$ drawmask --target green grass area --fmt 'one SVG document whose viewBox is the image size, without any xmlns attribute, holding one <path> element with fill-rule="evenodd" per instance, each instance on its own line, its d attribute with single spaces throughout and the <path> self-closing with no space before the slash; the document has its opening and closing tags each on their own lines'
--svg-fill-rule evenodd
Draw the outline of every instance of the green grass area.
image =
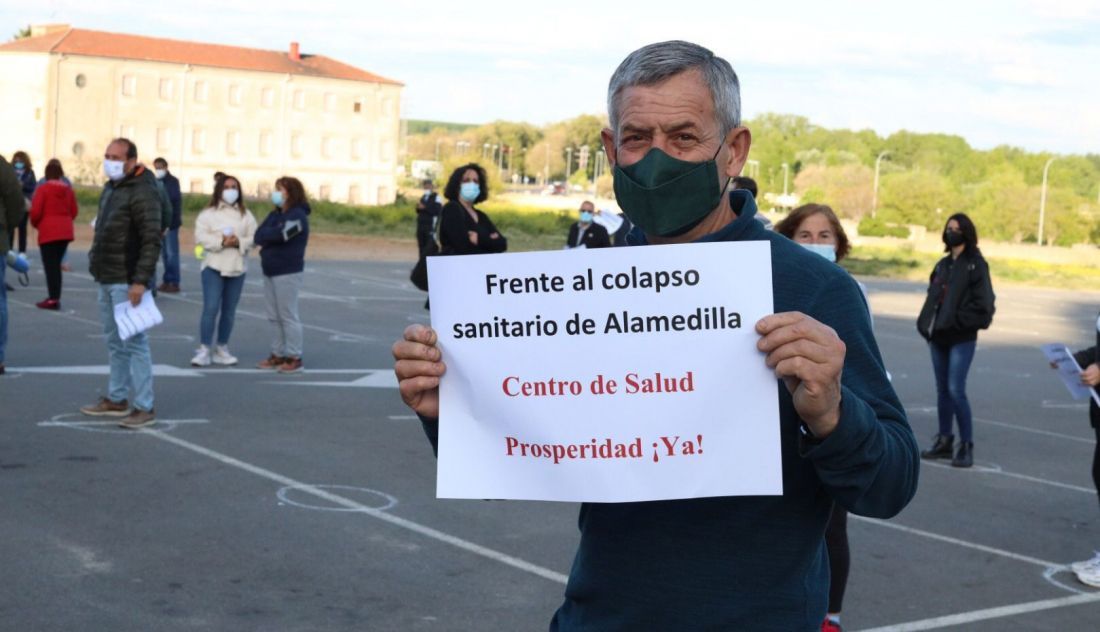
<svg viewBox="0 0 1100 632">
<path fill-rule="evenodd" d="M 323 201 L 312 201 L 311 225 L 315 232 L 348 235 L 365 235 L 411 241 L 415 234 L 415 203 L 402 198 L 393 204 L 381 206 L 359 206 Z M 492 199 L 480 206 L 508 239 L 510 251 L 558 250 L 563 246 L 570 226 L 576 220 L 572 211 L 513 205 L 504 200 Z M 994 281 L 1069 289 L 1094 289 L 1100 286 L 1100 268 L 1093 266 L 1052 264 L 1026 260 L 990 258 L 989 262 Z M 909 244 L 896 248 L 872 247 L 855 247 L 842 264 L 854 275 L 926 281 L 940 254 L 915 252 Z M 94 188 L 79 188 L 76 193 L 82 211 L 78 221 L 89 222 L 95 215 L 99 190 Z M 184 194 L 184 226 L 194 226 L 195 215 L 210 202 L 208 195 Z M 247 204 L 261 222 L 271 208 L 269 201 L 252 199 Z"/>
</svg>

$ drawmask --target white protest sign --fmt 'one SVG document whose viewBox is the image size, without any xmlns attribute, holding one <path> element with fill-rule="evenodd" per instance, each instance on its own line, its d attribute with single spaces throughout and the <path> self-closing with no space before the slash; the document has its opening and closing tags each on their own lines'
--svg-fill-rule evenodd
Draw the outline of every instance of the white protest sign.
<svg viewBox="0 0 1100 632">
<path fill-rule="evenodd" d="M 441 380 L 437 484 L 438 497 L 618 502 L 738 495 L 782 495 L 777 379 L 756 347 L 755 322 L 772 312 L 770 243 L 761 241 L 595 249 L 579 253 L 560 251 L 428 258 L 431 318 L 448 371 Z"/>
</svg>

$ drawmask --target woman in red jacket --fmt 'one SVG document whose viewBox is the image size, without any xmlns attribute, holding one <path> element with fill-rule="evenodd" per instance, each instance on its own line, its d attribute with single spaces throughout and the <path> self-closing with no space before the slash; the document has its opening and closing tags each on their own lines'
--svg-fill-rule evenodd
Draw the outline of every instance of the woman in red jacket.
<svg viewBox="0 0 1100 632">
<path fill-rule="evenodd" d="M 35 190 L 31 206 L 30 221 L 38 232 L 38 241 L 49 293 L 48 298 L 36 304 L 41 309 L 59 310 L 62 280 L 61 265 L 69 243 L 74 239 L 73 220 L 77 217 L 78 207 L 73 189 L 63 181 L 64 175 L 60 162 L 56 159 L 51 159 L 47 165 L 45 171 L 45 182 Z"/>
</svg>

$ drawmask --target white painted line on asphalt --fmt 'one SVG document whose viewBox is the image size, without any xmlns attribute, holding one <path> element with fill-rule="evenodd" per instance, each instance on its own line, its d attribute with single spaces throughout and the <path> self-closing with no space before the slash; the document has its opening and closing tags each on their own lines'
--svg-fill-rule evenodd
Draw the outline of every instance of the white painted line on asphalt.
<svg viewBox="0 0 1100 632">
<path fill-rule="evenodd" d="M 92 325 L 102 330 L 103 326 L 101 322 L 83 318 L 75 315 L 73 311 L 60 311 L 38 310 L 45 312 L 47 317 L 60 317 Z M 34 304 L 21 301 L 12 298 L 10 292 L 8 295 L 8 303 L 22 306 L 34 310 L 39 309 Z"/>
<path fill-rule="evenodd" d="M 365 375 L 359 379 L 347 382 L 323 381 L 266 381 L 265 384 L 276 384 L 292 386 L 326 387 L 349 388 L 390 388 L 395 389 L 399 386 L 395 375 L 392 371 L 378 371 Z"/>
<path fill-rule="evenodd" d="M 117 426 L 122 418 L 115 418 L 114 420 L 66 421 L 53 420 L 49 421 L 43 421 L 36 424 L 40 427 L 76 427 Z M 157 419 L 157 423 L 166 424 L 203 424 L 210 422 L 206 419 Z"/>
<path fill-rule="evenodd" d="M 950 615 L 862 630 L 861 632 L 910 632 L 942 628 L 1001 618 L 1090 603 L 1100 602 L 1100 591 L 1086 594 L 1082 594 L 992 608 Z"/>
<path fill-rule="evenodd" d="M 1095 496 L 1096 490 L 1088 487 L 1075 485 L 1038 477 L 1006 471 L 996 464 L 986 466 L 976 465 L 971 468 L 957 468 L 947 463 L 940 463 L 932 460 L 922 459 L 922 464 L 931 467 L 943 469 L 949 469 L 964 475 L 993 474 L 1006 477 L 1084 493 Z"/>
<path fill-rule="evenodd" d="M 137 432 L 162 440 L 236 468 L 327 501 L 365 514 L 390 524 L 534 575 L 563 585 L 567 583 L 567 576 L 532 563 L 460 538 L 421 524 L 370 507 L 341 496 L 238 459 L 156 430 L 144 429 Z"/>
<path fill-rule="evenodd" d="M 76 375 L 90 375 L 101 376 L 110 374 L 110 369 L 108 365 L 76 365 L 74 366 L 48 366 L 26 367 L 9 367 L 9 370 L 22 373 L 45 374 Z M 195 370 L 187 368 L 181 368 L 163 364 L 153 364 L 153 373 L 155 377 L 202 377 L 201 373 Z"/>
<path fill-rule="evenodd" d="M 1011 424 L 988 419 L 974 418 L 975 421 L 986 424 L 1013 429 L 1018 431 L 1053 437 L 1093 445 L 1095 444 L 1095 439 L 1081 437 L 1060 433 Z"/>
<path fill-rule="evenodd" d="M 977 543 L 898 524 L 893 522 L 850 514 L 850 517 L 856 520 L 888 528 L 918 536 L 963 547 L 1038 566 L 1044 568 L 1061 567 L 1061 564 L 1040 559 Z"/>
</svg>

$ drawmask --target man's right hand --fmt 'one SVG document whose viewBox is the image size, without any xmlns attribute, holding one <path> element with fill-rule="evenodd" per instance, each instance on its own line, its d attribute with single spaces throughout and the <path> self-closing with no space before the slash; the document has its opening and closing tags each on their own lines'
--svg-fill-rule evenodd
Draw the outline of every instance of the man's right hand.
<svg viewBox="0 0 1100 632">
<path fill-rule="evenodd" d="M 414 412 L 425 417 L 439 418 L 439 388 L 440 376 L 447 370 L 441 359 L 441 352 L 436 346 L 438 338 L 434 330 L 424 325 L 414 324 L 405 329 L 403 338 L 394 343 L 392 350 L 395 361 L 394 369 L 399 385 L 399 391 L 403 400 Z"/>
</svg>

